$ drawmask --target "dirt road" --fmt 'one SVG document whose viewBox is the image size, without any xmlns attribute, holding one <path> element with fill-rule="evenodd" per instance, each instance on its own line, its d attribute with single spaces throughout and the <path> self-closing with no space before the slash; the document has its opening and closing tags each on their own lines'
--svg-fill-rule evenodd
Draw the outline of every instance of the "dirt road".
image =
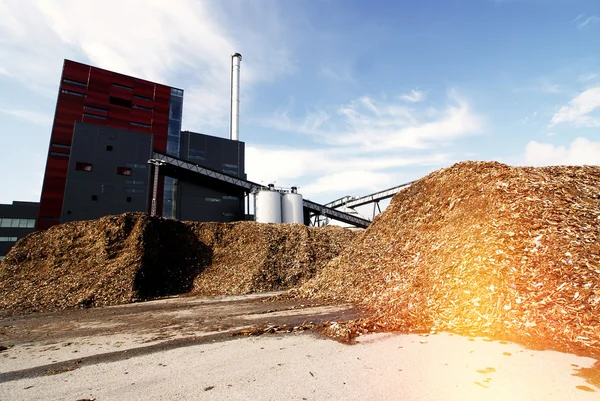
<svg viewBox="0 0 600 401">
<path fill-rule="evenodd" d="M 343 320 L 359 316 L 361 312 L 349 305 L 308 305 L 292 301 L 269 301 L 270 294 L 220 298 L 173 298 L 132 305 L 5 318 L 0 320 L 0 353 L 0 400 L 129 400 L 134 399 L 157 400 L 277 400 L 281 399 L 320 400 L 597 400 L 600 392 L 600 363 L 594 359 L 552 351 L 532 351 L 515 344 L 464 337 L 443 333 L 432 335 L 381 334 L 361 336 L 355 345 L 346 345 L 309 332 L 246 337 L 230 335 L 250 327 L 295 326 L 308 321 L 317 322 Z"/>
</svg>

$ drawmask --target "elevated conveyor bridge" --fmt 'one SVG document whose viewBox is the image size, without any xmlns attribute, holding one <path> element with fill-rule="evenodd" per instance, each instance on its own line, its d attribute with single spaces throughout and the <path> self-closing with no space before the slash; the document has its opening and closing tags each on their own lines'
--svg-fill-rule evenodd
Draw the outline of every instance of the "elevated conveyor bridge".
<svg viewBox="0 0 600 401">
<path fill-rule="evenodd" d="M 204 184 L 219 188 L 226 188 L 250 194 L 261 189 L 267 189 L 264 185 L 256 183 L 237 177 L 226 174 L 171 156 L 153 151 L 152 158 L 163 161 L 164 164 L 161 170 L 166 176 L 173 172 L 184 171 L 193 176 L 195 180 L 200 181 Z M 334 208 L 304 199 L 303 202 L 305 213 L 324 216 L 335 220 L 362 228 L 368 227 L 371 221 L 337 210 Z"/>
</svg>

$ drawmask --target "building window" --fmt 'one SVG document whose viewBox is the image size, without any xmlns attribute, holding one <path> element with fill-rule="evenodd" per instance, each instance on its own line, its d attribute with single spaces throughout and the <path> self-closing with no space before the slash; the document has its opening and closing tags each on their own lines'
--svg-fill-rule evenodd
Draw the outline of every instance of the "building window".
<svg viewBox="0 0 600 401">
<path fill-rule="evenodd" d="M 125 180 L 125 183 L 128 185 L 144 185 L 144 181 L 138 180 Z"/>
<path fill-rule="evenodd" d="M 7 218 L 0 218 L 0 228 L 34 228 L 35 224 L 35 219 L 27 219 Z"/>
<path fill-rule="evenodd" d="M 52 143 L 51 146 L 53 147 L 66 149 L 70 149 L 72 147 L 69 145 L 65 145 L 56 143 Z"/>
<path fill-rule="evenodd" d="M 77 92 L 64 89 L 62 89 L 61 92 L 62 93 L 77 96 L 81 97 L 85 97 L 85 94 Z"/>
<path fill-rule="evenodd" d="M 232 175 L 236 175 L 238 174 L 237 170 L 235 170 L 223 169 L 223 173 Z"/>
<path fill-rule="evenodd" d="M 96 107 L 85 105 L 84 104 L 84 109 L 87 110 L 93 111 L 102 112 L 106 113 L 107 111 L 108 110 Z"/>
<path fill-rule="evenodd" d="M 211 202 L 221 202 L 221 199 L 217 198 L 208 197 L 204 199 L 206 200 L 204 201 Z"/>
<path fill-rule="evenodd" d="M 132 107 L 132 103 L 131 100 L 124 99 L 112 96 L 110 96 L 110 104 L 116 105 L 118 106 L 130 108 Z"/>
<path fill-rule="evenodd" d="M 131 87 L 119 84 L 113 83 L 113 86 L 119 88 L 129 90 L 133 91 L 133 87 Z"/>
<path fill-rule="evenodd" d="M 98 200 L 98 196 L 96 195 L 92 195 L 91 198 L 92 201 L 96 201 Z"/>
<path fill-rule="evenodd" d="M 189 149 L 188 154 L 189 159 L 192 160 L 205 160 L 206 158 L 206 152 L 205 150 L 195 149 Z"/>
<path fill-rule="evenodd" d="M 147 107 L 136 105 L 131 106 L 135 109 L 138 109 L 148 111 L 152 111 L 152 109 Z"/>
<path fill-rule="evenodd" d="M 223 214 L 223 216 L 229 217 L 233 217 L 234 215 L 234 213 L 226 212 L 221 213 Z"/>
<path fill-rule="evenodd" d="M 6 257 L 4 255 L 0 255 L 0 261 L 1 261 Z"/>
<path fill-rule="evenodd" d="M 111 145 L 107 145 L 106 148 L 107 151 L 111 151 L 113 150 L 113 146 Z"/>
<path fill-rule="evenodd" d="M 233 168 L 237 169 L 238 167 L 238 165 L 236 164 L 225 164 L 227 163 L 223 164 L 223 167 L 229 168 Z"/>
<path fill-rule="evenodd" d="M 87 87 L 87 85 L 86 83 L 65 78 L 64 80 L 63 78 L 63 82 L 66 83 L 82 87 Z"/>
<path fill-rule="evenodd" d="M 80 162 L 76 162 L 75 170 L 91 172 L 93 167 L 91 163 Z"/>
<path fill-rule="evenodd" d="M 127 202 L 130 203 L 132 202 L 132 198 L 128 196 L 126 199 Z"/>
<path fill-rule="evenodd" d="M 132 173 L 132 169 L 127 167 L 117 167 L 117 174 L 119 175 L 130 176 Z"/>
<path fill-rule="evenodd" d="M 0 237 L 0 242 L 17 242 L 17 237 Z"/>
<path fill-rule="evenodd" d="M 238 197 L 234 196 L 228 196 L 226 195 L 222 197 L 224 201 L 225 200 L 229 200 L 238 201 L 239 199 Z"/>
<path fill-rule="evenodd" d="M 50 152 L 51 157 L 52 156 L 63 157 L 68 158 L 69 156 L 69 154 L 57 152 Z"/>
<path fill-rule="evenodd" d="M 143 127 L 149 129 L 151 128 L 151 126 L 147 124 L 145 124 L 134 122 L 129 123 L 134 126 Z"/>
<path fill-rule="evenodd" d="M 106 120 L 107 118 L 106 116 L 102 116 L 88 113 L 83 113 L 83 116 L 86 117 L 94 118 L 99 119 Z"/>
<path fill-rule="evenodd" d="M 147 166 L 145 164 L 127 163 L 126 162 L 125 166 L 130 168 L 134 168 L 145 169 Z"/>
<path fill-rule="evenodd" d="M 126 188 L 123 190 L 127 193 L 137 194 L 141 194 L 145 192 L 145 190 L 144 189 L 136 188 Z"/>
<path fill-rule="evenodd" d="M 149 101 L 153 101 L 153 99 L 146 97 L 138 95 L 134 95 L 133 97 L 137 99 L 139 99 Z"/>
</svg>

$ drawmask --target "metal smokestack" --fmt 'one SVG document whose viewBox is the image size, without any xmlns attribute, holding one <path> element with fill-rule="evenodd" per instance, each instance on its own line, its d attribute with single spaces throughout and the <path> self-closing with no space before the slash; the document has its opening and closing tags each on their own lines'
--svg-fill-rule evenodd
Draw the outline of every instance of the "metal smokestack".
<svg viewBox="0 0 600 401">
<path fill-rule="evenodd" d="M 231 76 L 231 104 L 230 127 L 230 139 L 238 141 L 239 139 L 239 109 L 240 77 L 240 66 L 242 58 L 241 54 L 237 53 L 232 55 Z"/>
</svg>

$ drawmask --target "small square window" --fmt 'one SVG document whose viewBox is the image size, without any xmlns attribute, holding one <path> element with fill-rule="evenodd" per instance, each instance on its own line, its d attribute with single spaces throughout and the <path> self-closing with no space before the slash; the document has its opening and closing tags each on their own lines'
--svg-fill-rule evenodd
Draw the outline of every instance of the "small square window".
<svg viewBox="0 0 600 401">
<path fill-rule="evenodd" d="M 72 213 L 72 211 L 68 210 L 67 213 L 69 215 L 73 214 Z"/>
<path fill-rule="evenodd" d="M 127 197 L 126 200 L 127 202 L 131 202 L 132 200 L 132 198 L 131 197 Z"/>
<path fill-rule="evenodd" d="M 131 176 L 132 172 L 132 169 L 127 167 L 117 167 L 117 174 L 120 175 Z"/>
<path fill-rule="evenodd" d="M 96 201 L 98 200 L 98 196 L 96 195 L 92 195 L 92 198 L 91 196 L 92 201 Z"/>
<path fill-rule="evenodd" d="M 111 151 L 113 150 L 113 146 L 111 145 L 107 145 L 106 148 L 107 151 Z"/>
<path fill-rule="evenodd" d="M 91 172 L 92 170 L 92 164 L 90 163 L 80 162 L 76 162 L 75 170 Z"/>
</svg>

